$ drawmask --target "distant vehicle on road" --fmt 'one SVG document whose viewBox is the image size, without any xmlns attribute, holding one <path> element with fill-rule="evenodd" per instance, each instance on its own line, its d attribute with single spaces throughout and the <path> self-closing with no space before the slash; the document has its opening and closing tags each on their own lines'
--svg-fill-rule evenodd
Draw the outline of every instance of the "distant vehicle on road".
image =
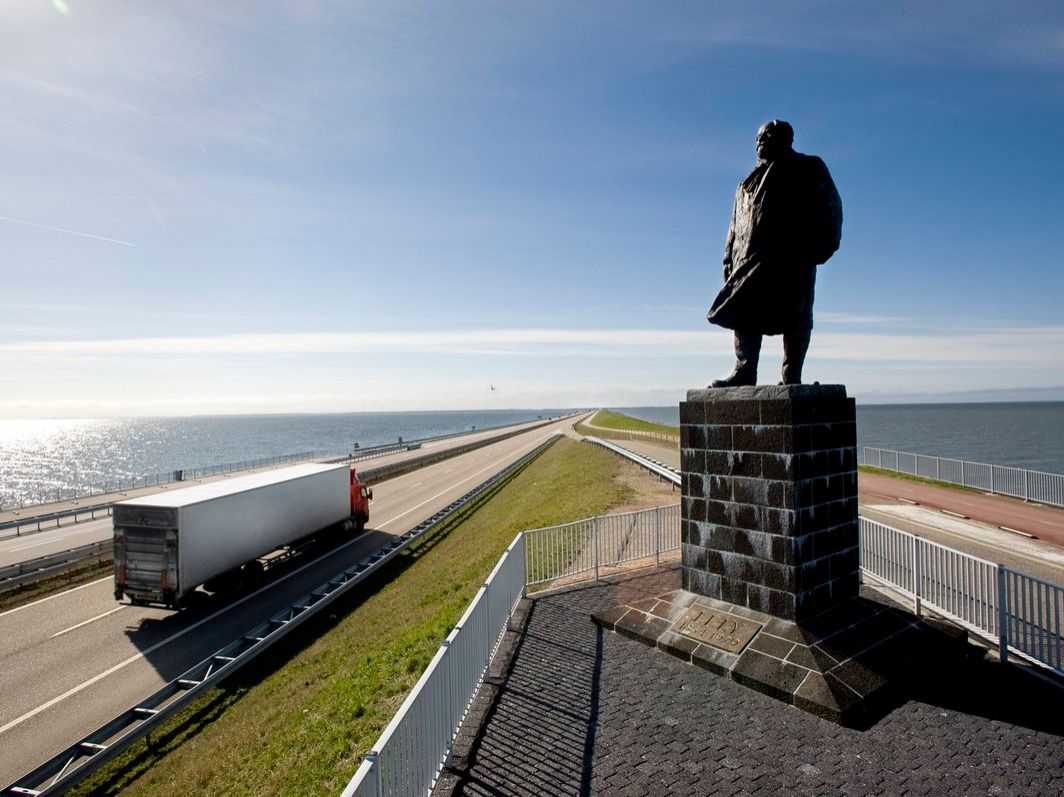
<svg viewBox="0 0 1064 797">
<path fill-rule="evenodd" d="M 211 591 L 236 588 L 258 579 L 265 568 L 270 555 L 325 532 L 362 531 L 368 521 L 372 489 L 361 484 L 355 468 L 347 465 L 306 464 L 218 481 L 115 503 L 113 513 L 115 599 L 127 597 L 135 604 L 160 603 L 173 608 L 201 584 Z"/>
</svg>

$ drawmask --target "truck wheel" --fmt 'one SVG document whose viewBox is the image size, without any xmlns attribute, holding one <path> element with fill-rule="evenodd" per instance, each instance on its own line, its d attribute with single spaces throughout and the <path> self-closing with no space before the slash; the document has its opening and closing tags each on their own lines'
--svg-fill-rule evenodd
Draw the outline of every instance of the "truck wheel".
<svg viewBox="0 0 1064 797">
<path fill-rule="evenodd" d="M 363 532 L 365 528 L 367 519 L 362 515 L 355 520 L 354 525 L 354 534 L 359 534 Z"/>
</svg>

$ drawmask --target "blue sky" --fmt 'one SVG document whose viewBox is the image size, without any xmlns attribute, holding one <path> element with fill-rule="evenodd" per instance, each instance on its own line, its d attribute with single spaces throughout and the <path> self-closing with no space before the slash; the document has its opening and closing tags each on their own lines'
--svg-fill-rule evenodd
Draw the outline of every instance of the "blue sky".
<svg viewBox="0 0 1064 797">
<path fill-rule="evenodd" d="M 753 134 L 767 118 L 787 118 L 796 128 L 795 148 L 826 159 L 846 209 L 842 249 L 820 272 L 807 380 L 845 383 L 860 401 L 951 396 L 1064 397 L 1064 150 L 1064 9 L 1059 3 L 661 2 L 162 2 L 14 1 L 0 7 L 0 285 L 0 417 L 29 417 L 668 404 L 731 369 L 731 334 L 705 323 L 705 311 L 720 286 L 720 260 L 735 186 L 754 166 Z M 767 338 L 760 381 L 777 381 L 780 342 Z"/>
</svg>

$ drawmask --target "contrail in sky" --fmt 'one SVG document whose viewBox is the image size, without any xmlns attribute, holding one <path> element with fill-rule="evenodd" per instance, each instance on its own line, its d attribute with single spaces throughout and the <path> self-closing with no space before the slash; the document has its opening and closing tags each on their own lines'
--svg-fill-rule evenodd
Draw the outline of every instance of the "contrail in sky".
<svg viewBox="0 0 1064 797">
<path fill-rule="evenodd" d="M 23 220 L 0 216 L 0 221 L 5 221 L 11 223 L 39 228 L 52 231 L 118 244 L 135 248 L 136 244 L 129 242 L 97 235 L 71 230 Z"/>
</svg>

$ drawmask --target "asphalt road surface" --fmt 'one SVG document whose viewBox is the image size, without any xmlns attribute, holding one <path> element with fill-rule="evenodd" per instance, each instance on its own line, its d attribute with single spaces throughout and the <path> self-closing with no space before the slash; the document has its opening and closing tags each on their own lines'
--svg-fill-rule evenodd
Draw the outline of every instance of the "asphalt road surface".
<svg viewBox="0 0 1064 797">
<path fill-rule="evenodd" d="M 226 601 L 206 597 L 179 611 L 115 602 L 112 579 L 105 578 L 0 614 L 0 638 L 5 639 L 0 658 L 0 783 L 9 783 L 144 697 L 386 542 L 388 538 L 405 532 L 553 435 L 568 428 L 572 421 L 561 421 L 376 485 L 369 531 L 326 552 L 297 559 L 254 592 Z"/>
</svg>

